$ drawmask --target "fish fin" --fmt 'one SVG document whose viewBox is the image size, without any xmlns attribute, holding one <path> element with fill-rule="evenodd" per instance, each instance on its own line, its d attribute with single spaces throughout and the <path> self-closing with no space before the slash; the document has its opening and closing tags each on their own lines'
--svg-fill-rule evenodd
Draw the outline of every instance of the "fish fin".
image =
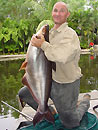
<svg viewBox="0 0 98 130">
<path fill-rule="evenodd" d="M 30 86 L 26 77 L 26 73 L 25 73 L 22 79 L 22 82 L 24 86 L 25 84 L 28 88 L 35 101 L 39 104 L 39 101 L 38 100 L 34 94 Z"/>
<path fill-rule="evenodd" d="M 38 111 L 35 115 L 33 119 L 33 124 L 34 126 L 38 123 L 42 121 L 44 119 L 52 123 L 54 123 L 55 122 L 54 117 L 50 110 L 49 109 L 44 113 Z"/>
<path fill-rule="evenodd" d="M 19 70 L 19 71 L 25 69 L 27 65 L 27 61 L 24 61 L 21 66 Z"/>
</svg>

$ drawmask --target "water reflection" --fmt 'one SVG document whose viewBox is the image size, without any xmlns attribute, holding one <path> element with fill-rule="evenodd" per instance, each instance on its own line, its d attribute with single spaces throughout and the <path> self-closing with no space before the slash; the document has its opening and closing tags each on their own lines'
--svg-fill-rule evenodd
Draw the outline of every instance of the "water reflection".
<svg viewBox="0 0 98 130">
<path fill-rule="evenodd" d="M 18 108 L 18 104 L 16 98 L 16 96 L 18 92 L 22 85 L 21 80 L 22 76 L 24 72 L 22 71 L 20 72 L 18 71 L 20 67 L 22 62 L 24 61 L 22 60 L 16 60 L 12 61 L 4 61 L 0 62 L 0 124 L 0 128 L 2 128 L 2 130 L 6 130 L 6 126 L 8 129 L 9 130 L 11 130 L 12 125 L 14 125 L 15 119 L 18 118 L 19 114 L 13 110 L 9 108 L 3 104 L 1 102 L 2 100 L 6 102 L 16 108 Z M 6 122 L 10 122 L 8 121 L 12 122 L 10 126 L 9 128 L 9 124 Z"/>
<path fill-rule="evenodd" d="M 81 87 L 80 91 L 82 92 L 86 92 L 96 89 L 98 89 L 98 56 L 96 52 L 95 54 L 89 55 L 81 55 L 80 62 L 81 63 L 79 63 L 82 70 L 83 77 L 81 79 Z"/>
<path fill-rule="evenodd" d="M 24 71 L 18 72 L 20 71 L 18 71 L 21 65 L 21 64 L 24 60 L 23 58 L 22 60 L 6 61 L 4 61 L 0 62 L 0 128 L 2 128 L 2 130 L 5 130 L 5 126 L 9 129 L 7 130 L 11 130 L 11 129 L 8 125 L 7 127 L 9 121 L 10 121 L 13 122 L 10 124 L 14 124 L 15 123 L 15 119 L 17 119 L 19 115 L 18 113 L 1 103 L 1 99 L 2 100 L 6 102 L 14 107 L 18 109 L 18 104 L 16 98 L 16 96 L 19 90 L 22 86 L 21 81 L 21 79 L 23 75 Z M 92 54 L 94 55 L 81 55 L 79 64 L 82 70 L 83 76 L 81 79 L 81 86 L 80 91 L 83 92 L 87 92 L 96 89 L 98 89 L 98 58 L 97 54 Z M 10 120 L 8 121 L 8 118 Z"/>
</svg>

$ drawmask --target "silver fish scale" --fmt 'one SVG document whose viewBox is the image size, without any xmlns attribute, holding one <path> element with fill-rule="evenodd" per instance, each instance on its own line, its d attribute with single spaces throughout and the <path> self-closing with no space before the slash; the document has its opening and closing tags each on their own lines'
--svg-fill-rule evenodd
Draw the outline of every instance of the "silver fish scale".
<svg viewBox="0 0 98 130">
<path fill-rule="evenodd" d="M 34 47 L 30 44 L 28 49 L 27 56 L 27 61 L 28 63 L 26 69 L 26 74 L 27 80 L 29 84 L 32 89 L 33 92 L 35 96 L 42 105 L 44 105 L 45 95 L 45 90 L 44 86 L 45 88 L 45 83 L 44 81 L 46 80 L 45 77 L 46 79 L 45 75 L 46 69 L 47 69 L 44 62 L 42 62 L 46 60 L 46 58 L 44 54 L 41 49 L 36 49 L 38 48 Z M 32 78 L 33 76 L 33 80 Z"/>
</svg>

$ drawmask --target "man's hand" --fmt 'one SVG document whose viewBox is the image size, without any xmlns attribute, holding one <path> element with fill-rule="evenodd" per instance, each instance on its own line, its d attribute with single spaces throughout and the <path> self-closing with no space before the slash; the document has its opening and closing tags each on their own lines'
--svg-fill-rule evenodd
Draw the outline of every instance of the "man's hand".
<svg viewBox="0 0 98 130">
<path fill-rule="evenodd" d="M 39 39 L 35 37 L 37 36 L 33 35 L 30 42 L 31 42 L 32 46 L 34 46 L 40 48 L 43 43 L 45 40 L 43 35 L 40 36 L 40 39 Z"/>
</svg>

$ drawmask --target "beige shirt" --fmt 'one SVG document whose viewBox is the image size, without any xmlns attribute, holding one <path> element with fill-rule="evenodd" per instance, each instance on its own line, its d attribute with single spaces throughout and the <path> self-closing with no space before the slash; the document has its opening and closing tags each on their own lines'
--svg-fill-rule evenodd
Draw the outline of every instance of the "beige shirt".
<svg viewBox="0 0 98 130">
<path fill-rule="evenodd" d="M 54 80 L 59 83 L 70 83 L 78 79 L 82 76 L 80 67 L 78 66 L 78 62 L 80 58 L 80 50 L 81 52 L 80 43 L 78 37 L 76 33 L 72 28 L 68 27 L 68 25 L 69 24 L 65 23 L 61 25 L 57 30 L 53 29 L 50 32 L 49 37 L 50 43 L 49 43 L 45 41 L 42 45 L 41 47 L 45 54 L 48 59 L 48 60 L 56 62 L 56 73 L 53 69 L 52 72 L 52 76 L 53 80 Z"/>
</svg>

